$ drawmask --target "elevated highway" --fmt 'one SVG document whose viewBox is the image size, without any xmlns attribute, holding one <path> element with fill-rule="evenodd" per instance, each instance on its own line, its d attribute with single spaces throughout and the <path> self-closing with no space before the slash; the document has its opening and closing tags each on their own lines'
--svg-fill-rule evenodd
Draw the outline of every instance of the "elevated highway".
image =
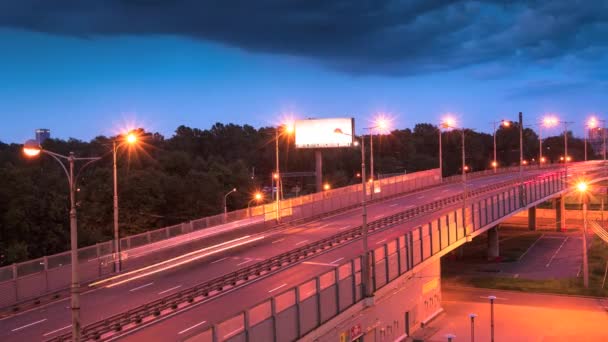
<svg viewBox="0 0 608 342">
<path fill-rule="evenodd" d="M 252 341 L 263 340 L 269 336 L 277 340 L 290 340 L 313 333 L 324 323 L 361 304 L 360 277 L 360 256 L 363 251 L 360 236 L 360 209 L 355 208 L 332 216 L 259 234 L 245 235 L 207 247 L 173 262 L 121 276 L 99 284 L 82 297 L 82 315 L 86 337 L 106 339 L 127 339 L 176 340 L 192 338 L 203 340 L 207 338 L 238 340 L 246 338 Z M 370 237 L 370 245 L 374 252 L 374 289 L 380 291 L 389 283 L 431 264 L 433 259 L 450 251 L 513 214 L 566 191 L 563 172 L 553 169 L 525 171 L 525 195 L 521 196 L 517 173 L 491 175 L 469 181 L 468 205 L 463 216 L 462 184 L 448 183 L 372 204 L 368 208 L 369 221 L 374 232 Z M 8 341 L 55 339 L 65 338 L 70 326 L 68 301 L 60 301 L 1 320 L 0 339 Z M 583 172 L 599 180 L 603 168 L 598 162 L 570 167 L 571 178 Z M 224 285 L 206 288 L 202 285 L 222 280 Z M 279 324 L 281 312 L 286 318 L 285 325 Z M 282 326 L 291 328 L 280 334 Z M 294 330 L 295 335 L 284 335 Z"/>
</svg>

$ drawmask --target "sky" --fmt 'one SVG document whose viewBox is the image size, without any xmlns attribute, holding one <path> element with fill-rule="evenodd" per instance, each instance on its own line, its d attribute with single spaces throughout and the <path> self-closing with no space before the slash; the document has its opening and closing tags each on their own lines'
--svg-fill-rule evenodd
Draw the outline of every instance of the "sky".
<svg viewBox="0 0 608 342">
<path fill-rule="evenodd" d="M 279 124 L 282 118 L 354 117 L 358 132 L 381 112 L 392 118 L 394 128 L 411 128 L 419 122 L 439 123 L 446 113 L 453 113 L 460 125 L 491 133 L 493 120 L 514 119 L 523 111 L 525 125 L 534 125 L 544 114 L 553 113 L 563 121 L 571 121 L 575 135 L 583 132 L 586 118 L 593 114 L 608 120 L 608 1 L 536 1 L 356 0 L 222 0 L 122 0 L 60 1 L 22 0 L 0 2 L 0 141 L 19 143 L 32 137 L 35 128 L 50 128 L 54 137 L 88 140 L 96 136 L 117 134 L 126 127 L 138 126 L 170 137 L 180 124 L 205 129 L 217 122 L 269 126 Z"/>
</svg>

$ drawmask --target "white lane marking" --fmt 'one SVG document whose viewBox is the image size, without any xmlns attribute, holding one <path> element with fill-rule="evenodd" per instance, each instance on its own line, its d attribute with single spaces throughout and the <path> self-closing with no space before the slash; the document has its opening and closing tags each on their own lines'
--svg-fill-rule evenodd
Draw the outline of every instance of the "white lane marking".
<svg viewBox="0 0 608 342">
<path fill-rule="evenodd" d="M 380 240 L 375 243 L 378 244 L 379 244 L 386 241 L 387 239 L 386 238 L 381 240 Z"/>
<path fill-rule="evenodd" d="M 389 205 L 389 207 L 394 207 L 399 205 L 399 203 L 397 203 Z"/>
<path fill-rule="evenodd" d="M 286 286 L 287 284 L 285 283 L 275 288 L 268 291 L 270 293 L 275 291 Z"/>
<path fill-rule="evenodd" d="M 230 257 L 224 257 L 224 258 L 216 260 L 216 261 L 211 262 L 211 264 L 219 263 L 220 262 L 225 260 L 229 258 Z"/>
<path fill-rule="evenodd" d="M 556 251 L 552 256 L 549 261 L 546 265 L 546 267 L 549 267 L 551 263 L 555 257 L 559 252 L 562 248 L 565 243 L 568 239 L 570 237 L 566 237 L 563 241 L 562 243 Z"/>
<path fill-rule="evenodd" d="M 202 322 L 196 324 L 179 332 L 178 333 L 178 334 L 182 334 L 201 325 L 205 323 L 206 323 L 206 321 L 202 321 Z"/>
<path fill-rule="evenodd" d="M 450 191 L 449 189 L 444 189 L 446 190 L 442 190 L 443 193 Z"/>
<path fill-rule="evenodd" d="M 324 263 L 308 261 L 307 262 L 303 262 L 303 264 L 315 265 L 324 266 L 329 266 L 334 267 L 337 265 L 329 263 Z"/>
<path fill-rule="evenodd" d="M 530 246 L 518 259 L 518 261 L 522 260 L 523 258 L 533 247 L 542 237 L 543 239 L 544 234 L 540 234 L 542 235 L 531 245 Z"/>
<path fill-rule="evenodd" d="M 72 326 L 70 323 L 70 325 L 48 332 L 42 335 L 44 336 L 45 336 L 45 337 L 53 334 L 60 331 L 71 327 Z"/>
<path fill-rule="evenodd" d="M 351 227 L 349 226 L 345 226 L 343 227 L 338 229 L 339 231 L 343 230 L 348 229 Z"/>
<path fill-rule="evenodd" d="M 331 224 L 325 224 L 318 227 L 312 229 L 321 229 L 326 227 L 330 225 Z"/>
<path fill-rule="evenodd" d="M 308 240 L 304 240 L 299 242 L 295 244 L 296 246 L 307 242 L 310 240 L 306 239 Z"/>
<path fill-rule="evenodd" d="M 422 196 L 418 196 L 417 199 L 421 199 L 425 197 L 423 194 Z"/>
<path fill-rule="evenodd" d="M 434 201 L 439 200 L 443 197 L 436 197 L 432 200 L 436 200 Z"/>
<path fill-rule="evenodd" d="M 281 238 L 281 239 L 276 240 L 272 242 L 272 244 L 280 242 L 285 240 L 285 238 Z"/>
<path fill-rule="evenodd" d="M 12 332 L 18 331 L 33 325 L 41 323 L 47 320 L 45 317 L 44 319 L 31 323 L 25 325 L 14 329 L 13 328 Z"/>
<path fill-rule="evenodd" d="M 412 208 L 416 206 L 417 205 L 409 205 L 405 207 L 405 209 Z"/>
<path fill-rule="evenodd" d="M 254 260 L 253 258 L 247 258 L 247 260 L 236 265 L 238 266 L 248 263 Z"/>
<path fill-rule="evenodd" d="M 377 215 L 373 218 L 375 219 L 378 219 L 384 217 L 384 215 L 382 214 L 381 215 Z"/>
<path fill-rule="evenodd" d="M 183 285 L 179 285 L 174 287 L 173 287 L 166 290 L 162 291 L 158 293 L 160 295 L 171 291 L 181 287 Z"/>
<path fill-rule="evenodd" d="M 240 327 L 228 333 L 224 336 L 224 339 L 230 338 L 229 337 L 234 335 L 239 332 L 244 328 Z"/>
<path fill-rule="evenodd" d="M 128 290 L 131 292 L 136 291 L 140 289 L 144 288 L 153 284 L 153 282 L 152 282 L 145 284 L 135 288 Z"/>
<path fill-rule="evenodd" d="M 342 257 L 340 258 L 335 260 L 329 263 L 334 264 L 344 259 L 344 257 Z"/>
</svg>

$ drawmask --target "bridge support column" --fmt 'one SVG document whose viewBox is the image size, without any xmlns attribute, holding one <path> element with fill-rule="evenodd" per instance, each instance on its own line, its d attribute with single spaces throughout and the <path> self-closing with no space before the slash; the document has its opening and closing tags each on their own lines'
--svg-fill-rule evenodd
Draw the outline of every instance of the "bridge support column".
<svg viewBox="0 0 608 342">
<path fill-rule="evenodd" d="M 532 231 L 536 230 L 537 226 L 536 213 L 536 207 L 532 207 L 528 209 L 528 222 L 529 230 L 533 230 Z"/>
<path fill-rule="evenodd" d="M 495 226 L 487 231 L 488 236 L 487 237 L 488 240 L 487 253 L 488 260 L 496 260 L 499 256 L 499 239 L 498 226 Z"/>
<path fill-rule="evenodd" d="M 565 227 L 566 220 L 565 203 L 565 199 L 563 195 L 555 199 L 556 221 L 556 231 L 560 232 L 561 231 L 566 228 Z"/>
</svg>

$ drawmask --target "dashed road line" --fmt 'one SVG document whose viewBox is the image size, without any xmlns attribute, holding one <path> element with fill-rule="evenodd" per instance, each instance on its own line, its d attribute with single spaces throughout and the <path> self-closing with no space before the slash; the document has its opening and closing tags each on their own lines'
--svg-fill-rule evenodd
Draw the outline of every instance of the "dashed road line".
<svg viewBox="0 0 608 342">
<path fill-rule="evenodd" d="M 151 282 L 146 284 L 145 284 L 138 287 L 136 287 L 132 289 L 131 289 L 128 291 L 133 292 L 152 285 L 155 283 Z"/>
<path fill-rule="evenodd" d="M 272 244 L 280 242 L 285 240 L 285 238 L 281 238 L 281 239 L 276 240 L 272 242 Z"/>
<path fill-rule="evenodd" d="M 378 244 L 385 242 L 387 239 L 385 238 L 385 239 L 380 240 L 375 243 Z"/>
<path fill-rule="evenodd" d="M 271 293 L 286 286 L 287 284 L 285 283 L 275 288 L 268 291 L 270 293 Z"/>
<path fill-rule="evenodd" d="M 173 287 L 166 290 L 162 291 L 158 293 L 160 295 L 171 291 L 177 289 L 181 287 L 183 285 L 180 285 Z"/>
<path fill-rule="evenodd" d="M 53 334 L 60 331 L 71 327 L 72 326 L 70 323 L 70 325 L 48 332 L 42 335 L 44 336 L 45 336 L 45 337 Z"/>
<path fill-rule="evenodd" d="M 224 257 L 224 258 L 216 260 L 216 261 L 211 262 L 211 264 L 219 263 L 220 262 L 225 260 L 229 258 L 230 257 Z"/>
<path fill-rule="evenodd" d="M 552 261 L 562 248 L 565 243 L 568 239 L 570 237 L 566 237 L 563 241 L 562 243 L 556 251 L 552 256 L 549 261 L 546 265 L 546 267 L 549 267 Z"/>
<path fill-rule="evenodd" d="M 306 239 L 308 240 L 303 240 L 295 244 L 296 246 L 307 242 L 310 240 Z"/>
<path fill-rule="evenodd" d="M 318 262 L 306 261 L 307 262 L 303 262 L 303 264 L 316 265 L 323 266 L 327 266 L 334 267 L 337 265 L 330 263 L 322 263 Z"/>
<path fill-rule="evenodd" d="M 254 260 L 251 258 L 247 258 L 247 260 L 236 265 L 238 266 L 248 263 Z"/>
<path fill-rule="evenodd" d="M 47 320 L 45 317 L 44 319 L 34 322 L 30 323 L 20 327 L 16 328 L 10 331 L 14 332 L 17 331 L 18 331 L 31 326 L 41 323 Z"/>
<path fill-rule="evenodd" d="M 180 334 L 180 335 L 197 327 L 205 323 L 206 323 L 206 321 L 202 321 L 202 322 L 196 324 L 177 333 L 179 334 Z"/>
<path fill-rule="evenodd" d="M 344 257 L 342 257 L 340 258 L 335 260 L 329 263 L 334 264 L 344 259 Z"/>
</svg>

